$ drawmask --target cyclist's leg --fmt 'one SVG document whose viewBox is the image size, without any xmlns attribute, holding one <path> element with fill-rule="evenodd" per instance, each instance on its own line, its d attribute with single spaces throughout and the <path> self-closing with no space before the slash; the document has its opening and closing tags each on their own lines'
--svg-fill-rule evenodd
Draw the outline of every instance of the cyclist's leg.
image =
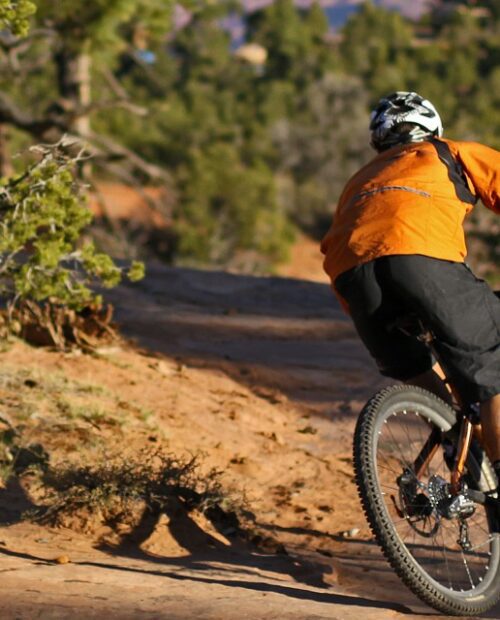
<svg viewBox="0 0 500 620">
<path fill-rule="evenodd" d="M 492 463 L 495 463 L 495 468 L 500 470 L 500 395 L 499 393 L 481 404 L 481 422 L 483 430 L 484 443 L 486 451 Z"/>
<path fill-rule="evenodd" d="M 480 407 L 483 444 L 487 454 L 493 466 L 499 482 L 497 493 L 500 496 L 500 393 L 490 399 L 482 403 Z M 500 520 L 500 500 L 498 500 L 497 510 Z"/>
<path fill-rule="evenodd" d="M 397 330 L 388 328 L 401 316 L 410 311 L 391 294 L 387 292 L 386 287 L 378 281 L 376 265 L 380 258 L 368 263 L 358 266 L 339 276 L 335 282 L 335 288 L 348 304 L 351 317 L 361 339 L 376 363 L 382 375 L 423 387 L 447 398 L 447 393 L 444 384 L 433 369 L 434 360 L 427 346 L 415 338 Z"/>
<path fill-rule="evenodd" d="M 433 393 L 451 406 L 453 405 L 452 396 L 444 380 L 444 373 L 437 362 L 432 368 L 416 376 L 404 381 L 405 384 L 421 387 Z"/>
<path fill-rule="evenodd" d="M 405 297 L 407 304 L 412 305 L 424 321 L 433 331 L 437 338 L 435 346 L 464 402 L 481 402 L 482 421 L 485 426 L 486 448 L 491 460 L 495 463 L 500 457 L 500 301 L 483 281 L 475 277 L 464 264 L 413 255 L 415 256 L 393 256 L 382 259 L 379 268 L 382 279 L 386 279 L 387 285 Z"/>
</svg>

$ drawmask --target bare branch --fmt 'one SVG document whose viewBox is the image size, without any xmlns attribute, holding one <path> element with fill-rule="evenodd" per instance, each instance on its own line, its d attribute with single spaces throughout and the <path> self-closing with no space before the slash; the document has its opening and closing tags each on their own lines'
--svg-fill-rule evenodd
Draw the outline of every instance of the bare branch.
<svg viewBox="0 0 500 620">
<path fill-rule="evenodd" d="M 47 65 L 50 61 L 52 57 L 52 53 L 48 52 L 39 56 L 31 62 L 28 62 L 24 59 L 20 61 L 17 53 L 11 51 L 7 56 L 6 62 L 2 63 L 2 68 L 7 66 L 16 77 L 21 76 L 27 76 L 42 69 L 46 69 Z"/>
<path fill-rule="evenodd" d="M 136 170 L 141 172 L 151 178 L 155 178 L 164 182 L 170 182 L 170 175 L 162 168 L 146 161 L 134 152 L 113 140 L 109 137 L 90 132 L 88 136 L 81 136 L 89 140 L 94 156 L 99 156 L 106 155 L 108 159 L 120 159 L 128 161 Z"/>
<path fill-rule="evenodd" d="M 43 136 L 49 129 L 57 128 L 63 132 L 67 129 L 67 125 L 54 115 L 49 115 L 44 118 L 36 118 L 17 107 L 9 97 L 0 91 L 0 123 L 7 123 L 25 131 L 39 138 Z"/>
<path fill-rule="evenodd" d="M 101 73 L 111 90 L 115 95 L 118 99 L 125 100 L 129 100 L 130 98 L 129 94 L 126 90 L 121 84 L 112 71 L 106 68 L 107 69 L 102 70 Z"/>
<path fill-rule="evenodd" d="M 164 169 L 148 162 L 134 152 L 110 138 L 91 131 L 87 134 L 83 135 L 68 132 L 72 123 L 79 115 L 83 115 L 99 106 L 103 107 L 104 103 L 88 106 L 80 110 L 64 109 L 64 102 L 56 102 L 44 117 L 37 118 L 25 112 L 15 105 L 13 101 L 0 91 L 0 123 L 6 123 L 14 126 L 31 134 L 38 140 L 45 142 L 56 142 L 65 134 L 68 139 L 79 140 L 88 144 L 89 152 L 95 157 L 103 161 L 119 160 L 125 163 L 133 170 L 153 179 L 158 179 L 163 183 L 170 184 L 170 177 Z M 120 105 L 127 106 L 127 109 L 133 108 L 137 112 L 143 111 L 125 101 L 118 102 L 105 102 L 105 108 Z"/>
<path fill-rule="evenodd" d="M 126 99 L 117 99 L 119 100 L 114 100 L 95 102 L 87 106 L 78 107 L 68 115 L 68 125 L 74 120 L 88 115 L 93 112 L 98 111 L 115 108 L 123 108 L 138 116 L 144 116 L 148 114 L 147 108 L 134 104 Z"/>
<path fill-rule="evenodd" d="M 8 31 L 0 31 L 0 48 L 7 52 L 12 49 L 16 49 L 24 51 L 28 48 L 35 39 L 40 38 L 49 38 L 53 39 L 57 37 L 58 33 L 55 29 L 47 28 L 38 28 L 30 31 L 28 35 L 24 37 L 17 37 L 13 35 Z"/>
</svg>

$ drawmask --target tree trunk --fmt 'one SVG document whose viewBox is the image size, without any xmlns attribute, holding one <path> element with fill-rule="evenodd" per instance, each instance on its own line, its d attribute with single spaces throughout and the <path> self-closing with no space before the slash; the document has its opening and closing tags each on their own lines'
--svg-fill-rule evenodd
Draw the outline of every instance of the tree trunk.
<svg viewBox="0 0 500 620">
<path fill-rule="evenodd" d="M 67 112 L 76 112 L 75 117 L 69 127 L 70 131 L 84 138 L 90 134 L 90 114 L 82 111 L 90 106 L 92 97 L 91 90 L 91 55 L 84 51 L 77 52 L 64 48 L 55 55 L 55 61 L 57 69 L 58 86 L 61 103 Z M 84 178 L 90 178 L 92 174 L 92 166 L 90 162 L 80 162 L 79 169 L 80 175 Z"/>
<path fill-rule="evenodd" d="M 9 142 L 9 133 L 8 128 L 6 124 L 0 123 L 0 178 L 5 177 L 9 177 L 13 175 L 14 171 L 10 155 Z"/>
<path fill-rule="evenodd" d="M 55 59 L 57 71 L 59 93 L 62 100 L 62 105 L 66 106 L 72 111 L 80 111 L 90 105 L 91 101 L 91 58 L 89 54 L 84 52 L 77 53 L 63 48 L 56 54 Z M 90 128 L 90 121 L 89 114 L 82 114 L 78 113 L 71 129 L 83 136 L 88 135 Z"/>
</svg>

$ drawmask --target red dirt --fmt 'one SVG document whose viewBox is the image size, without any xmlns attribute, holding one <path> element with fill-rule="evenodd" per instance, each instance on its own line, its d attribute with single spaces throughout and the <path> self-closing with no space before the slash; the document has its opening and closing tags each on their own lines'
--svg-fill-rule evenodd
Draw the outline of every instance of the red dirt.
<svg viewBox="0 0 500 620">
<path fill-rule="evenodd" d="M 97 218 L 106 218 L 125 221 L 148 228 L 164 229 L 168 227 L 168 221 L 164 214 L 157 209 L 153 205 L 160 202 L 168 202 L 168 197 L 165 190 L 161 188 L 149 187 L 144 188 L 140 191 L 122 184 L 107 182 L 101 182 L 96 185 L 96 191 L 90 193 L 89 202 L 89 207 Z"/>
<path fill-rule="evenodd" d="M 58 618 L 272 619 L 289 620 L 341 620 L 436 617 L 398 582 L 372 541 L 357 500 L 351 461 L 351 438 L 356 416 L 365 399 L 383 383 L 355 336 L 354 331 L 325 284 L 279 278 L 260 278 L 151 266 L 145 281 L 110 292 L 128 344 L 91 356 L 77 356 L 31 348 L 19 343 L 1 355 L 4 369 L 29 371 L 40 384 L 62 372 L 70 383 L 100 386 L 101 404 L 113 416 L 125 416 L 123 424 L 97 423 L 96 427 L 78 420 L 79 431 L 53 432 L 47 440 L 55 458 L 66 459 L 105 452 L 135 455 L 144 444 L 160 445 L 177 454 L 202 452 L 204 467 L 222 469 L 224 482 L 245 494 L 256 519 L 255 529 L 264 540 L 258 549 L 240 539 L 219 532 L 200 514 L 163 516 L 137 538 L 120 542 L 96 519 L 89 519 L 87 531 L 44 527 L 19 521 L 0 529 L 1 580 L 0 585 L 0 617 L 5 619 Z M 0 507 L 13 515 L 32 500 L 16 485 L 0 490 Z M 12 405 L 14 396 L 0 387 L 0 406 Z"/>
</svg>

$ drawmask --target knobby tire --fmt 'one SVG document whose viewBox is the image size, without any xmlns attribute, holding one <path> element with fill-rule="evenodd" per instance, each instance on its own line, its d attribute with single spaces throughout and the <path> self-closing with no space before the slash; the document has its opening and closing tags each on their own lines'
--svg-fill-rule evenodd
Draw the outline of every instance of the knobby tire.
<svg viewBox="0 0 500 620">
<path fill-rule="evenodd" d="M 365 406 L 359 417 L 354 438 L 354 466 L 361 503 L 374 535 L 389 562 L 397 574 L 413 593 L 430 606 L 448 615 L 480 615 L 496 604 L 500 598 L 500 539 L 498 519 L 488 508 L 482 517 L 487 521 L 491 558 L 486 568 L 486 578 L 466 592 L 450 589 L 437 581 L 417 561 L 401 537 L 389 510 L 387 500 L 382 491 L 382 480 L 379 476 L 377 456 L 379 437 L 382 433 L 384 424 L 396 415 L 395 411 L 411 411 L 432 428 L 432 424 L 449 431 L 455 427 L 456 417 L 454 410 L 441 400 L 425 390 L 410 386 L 393 386 L 377 392 Z M 478 490 L 491 491 L 496 487 L 497 479 L 489 462 L 476 444 L 468 457 L 467 468 Z"/>
</svg>

